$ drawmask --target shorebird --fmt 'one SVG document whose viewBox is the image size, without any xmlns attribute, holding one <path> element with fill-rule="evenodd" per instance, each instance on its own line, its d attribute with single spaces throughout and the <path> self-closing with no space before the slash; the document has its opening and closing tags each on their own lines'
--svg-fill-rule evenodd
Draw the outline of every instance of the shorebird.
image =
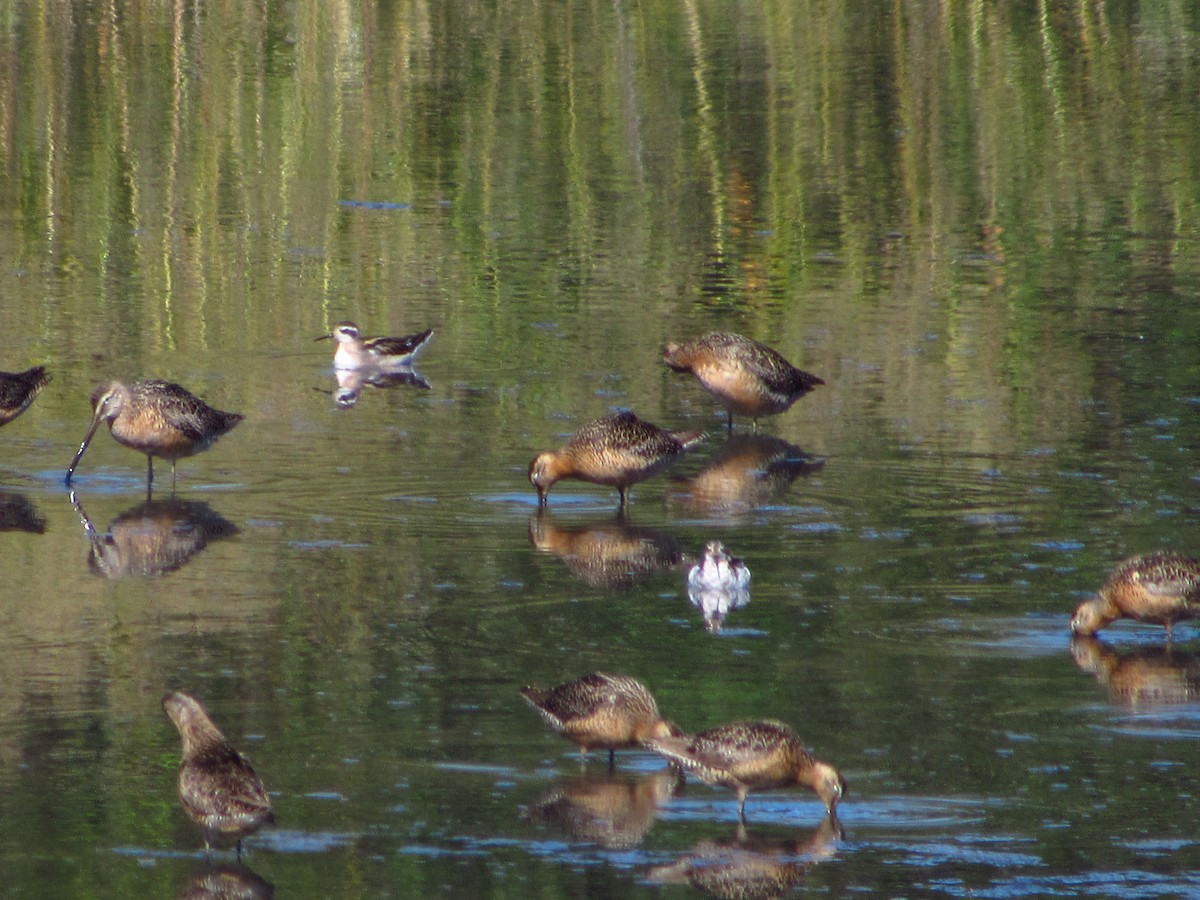
<svg viewBox="0 0 1200 900">
<path fill-rule="evenodd" d="M 582 761 L 591 749 L 608 749 L 610 768 L 614 763 L 614 750 L 641 746 L 646 739 L 656 736 L 665 737 L 684 734 L 674 725 L 660 716 L 656 701 L 643 684 L 631 677 L 601 673 L 591 673 L 578 679 L 545 689 L 526 687 L 521 690 L 523 696 L 550 728 L 578 746 Z"/>
<path fill-rule="evenodd" d="M 101 422 L 107 422 L 113 438 L 123 445 L 147 455 L 147 486 L 153 484 L 153 458 L 157 456 L 171 461 L 174 483 L 176 460 L 202 452 L 244 419 L 243 415 L 214 409 L 177 384 L 158 380 L 146 380 L 126 384 L 116 380 L 97 387 L 90 398 L 94 416 L 90 427 L 67 471 L 65 482 L 69 484 L 76 468 Z"/>
<path fill-rule="evenodd" d="M 544 505 L 551 485 L 564 478 L 573 478 L 592 483 L 616 487 L 620 497 L 620 508 L 626 507 L 628 487 L 658 474 L 678 459 L 681 454 L 703 438 L 703 432 L 670 432 L 642 420 L 627 411 L 592 421 L 586 425 L 559 450 L 542 452 L 533 459 L 528 469 L 528 477 L 537 490 L 539 503 Z"/>
<path fill-rule="evenodd" d="M 432 329 L 401 337 L 362 337 L 356 323 L 344 321 L 334 326 L 333 331 L 314 340 L 335 339 L 338 345 L 334 357 L 335 369 L 347 369 L 376 368 L 383 369 L 408 367 L 415 356 L 433 335 Z"/>
<path fill-rule="evenodd" d="M 846 782 L 834 767 L 813 758 L 791 727 L 775 721 L 737 722 L 717 727 L 689 737 L 648 737 L 644 744 L 707 783 L 732 788 L 737 792 L 739 820 L 745 821 L 744 806 L 748 792 L 797 785 L 804 786 L 818 794 L 831 817 L 846 790 Z"/>
<path fill-rule="evenodd" d="M 758 342 L 734 333 L 716 332 L 690 341 L 666 343 L 663 353 L 664 362 L 674 371 L 692 373 L 704 388 L 725 407 L 728 413 L 728 428 L 732 431 L 734 414 L 749 416 L 757 422 L 758 417 L 783 413 L 798 399 L 825 382 L 820 378 L 793 366 L 776 351 Z"/>
<path fill-rule="evenodd" d="M 44 367 L 38 366 L 19 373 L 0 372 L 0 426 L 8 424 L 26 410 L 40 392 L 51 380 Z"/>
<path fill-rule="evenodd" d="M 750 571 L 742 560 L 729 554 L 721 542 L 713 541 L 708 543 L 701 561 L 692 567 L 687 578 L 689 600 L 703 613 L 707 629 L 713 632 L 719 632 L 728 613 L 749 604 Z"/>
<path fill-rule="evenodd" d="M 269 799 L 261 781 L 247 758 L 237 751 L 214 724 L 198 701 L 187 694 L 176 691 L 164 695 L 162 708 L 179 731 L 182 742 L 182 759 L 178 775 L 178 793 L 185 812 L 203 831 L 206 849 L 210 851 L 213 840 L 236 840 L 239 859 L 241 854 L 241 839 L 275 820 Z"/>
<path fill-rule="evenodd" d="M 1171 552 L 1157 552 L 1132 557 L 1119 563 L 1094 598 L 1081 603 L 1077 608 L 1071 621 L 1071 630 L 1076 635 L 1091 636 L 1116 619 L 1128 618 L 1147 623 L 1164 625 L 1170 642 L 1173 623 L 1200 617 L 1200 560 Z"/>
</svg>

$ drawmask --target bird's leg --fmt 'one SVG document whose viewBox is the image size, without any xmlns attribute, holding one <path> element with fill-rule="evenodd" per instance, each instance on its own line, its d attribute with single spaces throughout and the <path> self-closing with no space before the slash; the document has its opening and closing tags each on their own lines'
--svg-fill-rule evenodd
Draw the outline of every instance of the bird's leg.
<svg viewBox="0 0 1200 900">
<path fill-rule="evenodd" d="M 615 767 L 615 752 L 612 748 L 609 751 L 609 770 L 610 774 L 614 771 Z"/>
<path fill-rule="evenodd" d="M 153 483 L 153 457 L 147 453 L 147 483 L 148 489 Z"/>
<path fill-rule="evenodd" d="M 746 820 L 744 810 L 746 798 L 746 792 L 740 788 L 738 791 L 738 798 L 739 804 L 738 809 L 739 821 L 742 826 L 746 826 Z"/>
<path fill-rule="evenodd" d="M 734 425 L 733 420 L 733 414 L 731 411 L 727 411 L 727 433 L 732 434 Z"/>
<path fill-rule="evenodd" d="M 176 487 L 176 468 L 177 460 L 173 459 L 171 460 L 172 470 L 172 495 L 174 495 Z"/>
<path fill-rule="evenodd" d="M 624 486 L 619 486 L 618 488 L 620 500 L 619 507 L 622 511 L 626 508 L 627 502 L 627 488 Z"/>
</svg>

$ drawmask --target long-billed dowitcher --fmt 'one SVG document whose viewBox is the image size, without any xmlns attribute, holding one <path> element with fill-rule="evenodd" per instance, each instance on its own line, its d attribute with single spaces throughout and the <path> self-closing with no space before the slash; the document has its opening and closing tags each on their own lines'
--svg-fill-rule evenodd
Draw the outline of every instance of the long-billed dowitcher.
<svg viewBox="0 0 1200 900">
<path fill-rule="evenodd" d="M 1138 646 L 1131 649 L 1118 651 L 1098 637 L 1072 636 L 1070 648 L 1073 659 L 1080 669 L 1093 675 L 1107 690 L 1112 701 L 1136 708 L 1198 702 L 1200 698 L 1200 654 L 1179 650 L 1170 646 Z"/>
<path fill-rule="evenodd" d="M 643 743 L 709 784 L 729 787 L 737 791 L 739 819 L 745 822 L 744 805 L 748 792 L 797 785 L 807 787 L 820 797 L 831 816 L 846 791 L 846 782 L 834 767 L 813 758 L 791 727 L 775 721 L 756 721 L 735 723 L 717 727 L 689 737 L 649 737 Z"/>
<path fill-rule="evenodd" d="M 344 321 L 334 326 L 333 331 L 314 340 L 335 339 L 338 345 L 334 357 L 334 366 L 338 369 L 378 368 L 407 367 L 433 334 L 432 329 L 401 337 L 362 337 L 356 323 Z"/>
<path fill-rule="evenodd" d="M 40 392 L 50 381 L 50 377 L 43 366 L 38 366 L 19 373 L 0 372 L 0 426 L 7 424 L 24 412 Z"/>
<path fill-rule="evenodd" d="M 758 342 L 734 333 L 716 332 L 690 341 L 666 343 L 663 353 L 664 362 L 675 371 L 692 373 L 700 383 L 728 412 L 728 428 L 733 429 L 733 415 L 751 416 L 756 421 L 761 416 L 779 414 L 785 411 L 798 399 L 825 382 L 820 378 L 793 366 L 776 351 Z"/>
<path fill-rule="evenodd" d="M 626 505 L 628 488 L 657 474 L 676 461 L 681 454 L 703 438 L 703 432 L 690 431 L 670 432 L 642 420 L 631 412 L 626 411 L 592 421 L 582 428 L 559 450 L 542 452 L 533 459 L 528 470 L 529 479 L 537 490 L 540 504 L 545 504 L 548 490 L 560 479 L 571 478 L 618 488 L 621 508 Z"/>
<path fill-rule="evenodd" d="M 269 798 L 260 779 L 247 759 L 233 747 L 215 725 L 199 702 L 188 694 L 176 691 L 164 695 L 162 708 L 179 731 L 182 742 L 182 759 L 178 775 L 178 793 L 185 812 L 203 831 L 206 849 L 210 850 L 213 840 L 236 840 L 238 857 L 241 853 L 241 839 L 275 820 Z"/>
<path fill-rule="evenodd" d="M 107 422 L 113 438 L 123 445 L 147 455 L 147 484 L 153 484 L 153 457 L 170 460 L 174 480 L 176 460 L 202 452 L 244 419 L 243 415 L 214 409 L 177 384 L 158 380 L 145 380 L 127 384 L 115 381 L 97 387 L 91 396 L 94 418 L 68 469 L 65 480 L 69 484 L 75 470 L 101 422 Z"/>
<path fill-rule="evenodd" d="M 1165 625 L 1169 642 L 1173 623 L 1200 617 L 1200 560 L 1169 552 L 1156 552 L 1132 557 L 1120 562 L 1094 597 L 1078 605 L 1071 622 L 1071 630 L 1075 635 L 1091 636 L 1115 620 L 1126 618 L 1148 623 Z"/>
<path fill-rule="evenodd" d="M 719 632 L 726 616 L 730 611 L 746 606 L 749 602 L 750 571 L 741 559 L 730 555 L 720 541 L 712 541 L 707 544 L 701 561 L 690 569 L 687 580 L 689 599 L 703 614 L 708 631 Z"/>
<path fill-rule="evenodd" d="M 578 679 L 545 689 L 526 687 L 520 691 L 528 703 L 538 712 L 549 727 L 579 747 L 582 760 L 591 749 L 609 749 L 609 764 L 613 766 L 615 750 L 640 746 L 647 738 L 679 736 L 683 734 L 674 724 L 661 717 L 656 701 L 644 685 L 632 677 L 592 672 Z"/>
</svg>

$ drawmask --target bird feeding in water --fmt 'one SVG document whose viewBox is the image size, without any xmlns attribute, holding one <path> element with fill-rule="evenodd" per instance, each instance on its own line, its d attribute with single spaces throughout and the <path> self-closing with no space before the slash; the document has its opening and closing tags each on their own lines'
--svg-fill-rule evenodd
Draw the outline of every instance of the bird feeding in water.
<svg viewBox="0 0 1200 900">
<path fill-rule="evenodd" d="M 628 488 L 661 472 L 704 437 L 703 432 L 671 432 L 644 421 L 631 412 L 625 411 L 589 422 L 560 449 L 539 453 L 529 465 L 528 476 L 538 493 L 539 505 L 545 505 L 549 488 L 564 477 L 618 488 L 621 509 L 626 506 Z"/>
<path fill-rule="evenodd" d="M 274 816 L 269 799 L 261 780 L 247 759 L 231 745 L 197 700 L 186 693 L 175 691 L 165 695 L 162 701 L 163 710 L 179 731 L 182 743 L 182 758 L 178 775 L 178 793 L 185 812 L 203 831 L 206 851 L 216 839 L 236 840 L 239 858 L 242 838 L 273 822 Z"/>
<path fill-rule="evenodd" d="M 147 487 L 153 484 L 153 457 L 171 460 L 173 484 L 176 460 L 202 452 L 244 419 L 243 415 L 214 409 L 177 384 L 159 380 L 144 380 L 126 384 L 117 380 L 97 387 L 91 397 L 94 419 L 67 471 L 65 483 L 69 485 L 76 468 L 101 422 L 106 422 L 116 442 L 147 455 Z"/>
</svg>

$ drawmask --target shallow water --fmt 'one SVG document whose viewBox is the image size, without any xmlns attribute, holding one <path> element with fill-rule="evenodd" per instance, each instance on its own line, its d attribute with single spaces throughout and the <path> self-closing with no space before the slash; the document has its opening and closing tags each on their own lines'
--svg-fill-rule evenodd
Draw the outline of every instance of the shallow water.
<svg viewBox="0 0 1200 900">
<path fill-rule="evenodd" d="M 1095 643 L 1070 645 L 1068 616 L 1121 556 L 1163 546 L 1195 553 L 1200 320 L 1194 152 L 1197 9 L 1069 5 L 1038 18 L 1016 9 L 917 3 L 856 13 L 807 3 L 491 7 L 487 5 L 54 7 L 17 3 L 0 35 L 4 218 L 0 219 L 0 370 L 45 362 L 55 379 L 23 416 L 0 431 L 0 537 L 7 587 L 0 595 L 0 860 L 13 896 L 204 896 L 235 884 L 248 896 L 663 897 L 859 893 L 890 897 L 1179 896 L 1199 891 L 1200 647 L 1195 629 L 1116 624 Z M 674 779 L 650 752 L 620 753 L 615 772 L 544 731 L 517 691 L 602 669 L 643 678 L 669 716 L 689 730 L 759 716 L 789 721 L 850 783 L 834 829 L 814 796 L 780 790 L 750 797 L 741 833 L 733 794 Z M 174 795 L 179 740 L 158 706 L 167 688 L 193 692 L 257 766 L 273 796 L 279 824 L 250 838 L 241 869 L 227 850 L 207 860 Z M 141 458 L 99 432 L 68 491 L 61 478 L 89 422 L 88 394 L 98 381 L 151 376 L 172 379 L 247 420 L 205 454 L 157 469 L 150 500 Z M 723 413 L 692 381 L 660 364 L 662 342 L 718 327 L 762 338 L 828 382 L 784 415 L 726 434 Z M 635 487 L 624 518 L 610 489 L 562 481 L 539 512 L 527 461 L 613 407 L 709 437 L 667 474 Z M 372 334 L 437 330 L 408 383 L 338 384 L 322 334 L 347 317 Z M 751 566 L 751 599 L 712 631 L 687 596 L 686 569 L 715 538 Z"/>
</svg>

